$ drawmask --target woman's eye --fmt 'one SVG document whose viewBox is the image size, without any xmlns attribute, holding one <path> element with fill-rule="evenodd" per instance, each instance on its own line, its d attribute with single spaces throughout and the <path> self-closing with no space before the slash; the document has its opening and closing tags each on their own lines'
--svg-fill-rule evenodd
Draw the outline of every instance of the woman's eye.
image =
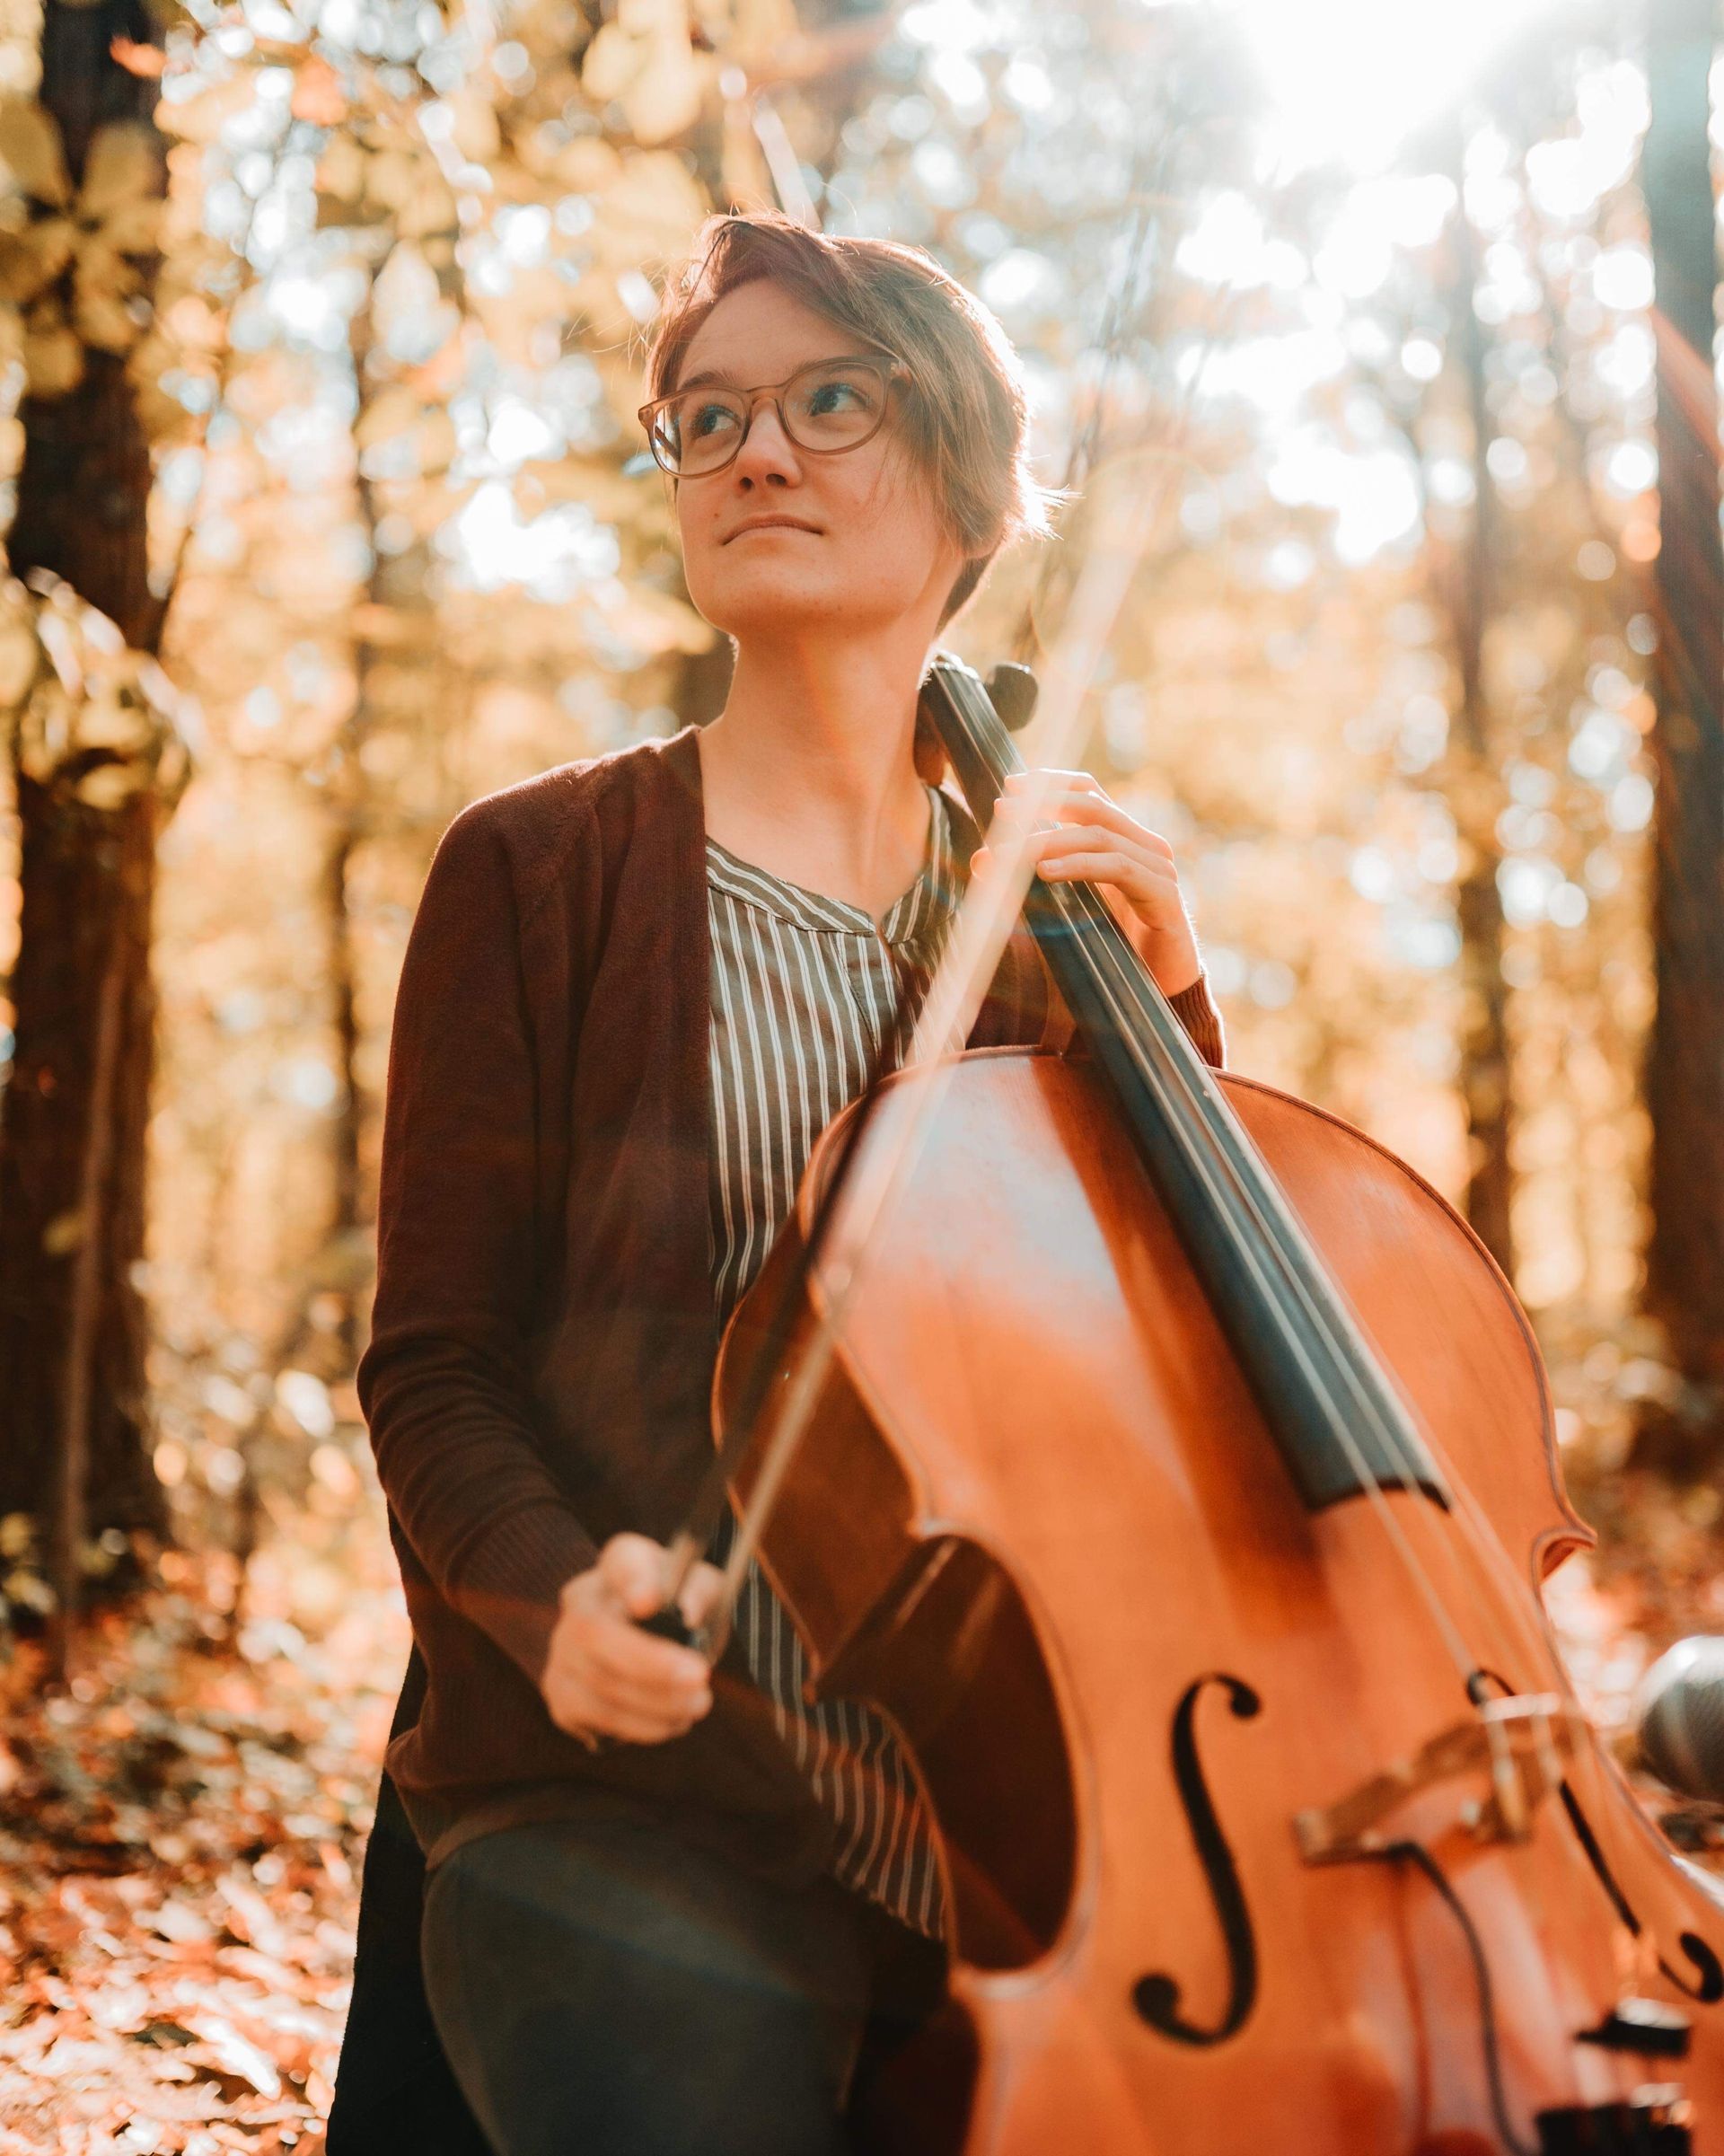
<svg viewBox="0 0 1724 2156">
<path fill-rule="evenodd" d="M 866 405 L 868 400 L 865 387 L 849 379 L 839 378 L 821 382 L 814 385 L 808 392 L 809 406 L 817 413 L 829 413 L 847 408 L 844 400 L 849 400 L 858 405 Z"/>
<path fill-rule="evenodd" d="M 726 420 L 734 421 L 735 415 L 730 407 L 718 401 L 694 408 L 685 417 L 684 432 L 696 437 L 709 436 L 719 429 Z"/>
</svg>

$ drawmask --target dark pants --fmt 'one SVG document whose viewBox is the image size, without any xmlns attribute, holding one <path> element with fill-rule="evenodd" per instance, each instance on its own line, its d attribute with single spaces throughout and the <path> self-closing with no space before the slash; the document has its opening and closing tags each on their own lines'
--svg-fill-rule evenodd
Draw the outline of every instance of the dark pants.
<svg viewBox="0 0 1724 2156">
<path fill-rule="evenodd" d="M 579 1819 L 492 1832 L 460 1848 L 432 1874 L 426 1897 L 422 1946 L 426 1988 L 446 2058 L 497 2156 L 832 2156 L 856 2144 L 845 2118 L 939 2000 L 945 1963 L 940 1950 L 828 1879 L 801 1889 L 761 1881 L 620 1803 L 584 1810 Z"/>
<path fill-rule="evenodd" d="M 426 1876 L 423 1857 L 393 1782 L 386 1772 L 381 1778 L 377 1810 L 365 1860 L 352 1994 L 327 2134 L 327 2156 L 492 2156 L 445 2059 L 425 1996 L 420 1959 L 420 1934 Z M 402 1699 L 408 1720 L 418 1706 L 416 1655 Z"/>
</svg>

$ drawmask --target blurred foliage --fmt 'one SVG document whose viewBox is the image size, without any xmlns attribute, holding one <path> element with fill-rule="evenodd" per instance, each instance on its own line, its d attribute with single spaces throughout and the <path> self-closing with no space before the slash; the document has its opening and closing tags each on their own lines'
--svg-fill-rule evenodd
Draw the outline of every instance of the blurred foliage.
<svg viewBox="0 0 1724 2156">
<path fill-rule="evenodd" d="M 147 1287 L 158 1325 L 162 1469 L 182 1500 L 232 1510 L 235 1487 L 312 1492 L 315 1433 L 279 1408 L 278 1373 L 301 1371 L 338 1397 L 349 1375 L 393 979 L 429 847 L 464 800 L 554 762 L 674 727 L 682 672 L 712 641 L 682 591 L 664 482 L 639 465 L 639 356 L 663 279 L 708 207 L 807 188 L 824 224 L 927 243 L 996 309 L 1026 358 L 1044 476 L 1083 482 L 1110 461 L 1138 459 L 1165 510 L 1095 700 L 1090 763 L 1177 844 L 1239 1065 L 1358 1119 L 1454 1196 L 1466 1181 L 1455 887 L 1482 838 L 1498 852 L 1512 1036 L 1519 1289 L 1557 1351 L 1567 1437 L 1609 1465 L 1638 1392 L 1670 1380 L 1635 1308 L 1644 1144 L 1635 1080 L 1649 995 L 1644 887 L 1650 621 L 1640 584 L 1656 546 L 1647 260 L 1636 169 L 1645 85 L 1614 25 L 1591 12 L 1478 75 L 1449 128 L 1412 132 L 1385 169 L 1275 168 L 1273 84 L 1229 17 L 1202 7 L 916 7 L 894 17 L 796 15 L 786 0 L 635 0 L 603 20 L 555 0 L 492 16 L 346 0 L 308 11 L 198 3 L 167 24 L 157 123 L 169 140 L 167 202 L 146 216 L 130 136 L 102 149 L 75 200 L 30 87 L 28 20 L 0 60 L 0 335 L 15 394 L 74 368 L 68 336 L 125 351 L 155 446 L 152 576 L 171 601 L 161 679 L 102 689 L 79 726 L 111 728 L 180 700 L 199 765 L 164 842 L 158 939 L 162 1052 Z M 1454 347 L 1456 217 L 1477 246 L 1499 549 L 1485 639 L 1489 754 L 1457 751 L 1452 594 L 1470 538 L 1476 466 Z M 1051 636 L 1085 532 L 1080 503 L 1060 546 L 1004 560 L 953 638 L 980 662 Z M 63 600 L 25 594 L 0 620 L 0 691 L 34 743 L 71 724 Z M 339 1202 L 339 1130 L 357 1163 L 358 1205 Z M 138 263 L 163 253 L 144 305 Z M 352 1023 L 335 1037 L 338 973 Z"/>
<path fill-rule="evenodd" d="M 1026 356 L 1042 469 L 1060 480 L 1138 458 L 1166 511 L 1096 696 L 1089 761 L 1178 845 L 1240 1066 L 1324 1101 L 1380 1135 L 1453 1195 L 1465 1182 L 1454 887 L 1482 833 L 1498 852 L 1513 1031 L 1520 1290 L 1558 1350 L 1568 1435 L 1608 1461 L 1628 1402 L 1666 1382 L 1658 1342 L 1635 1326 L 1642 1148 L 1635 1079 L 1649 994 L 1643 895 L 1652 625 L 1639 583 L 1656 548 L 1648 275 L 1635 163 L 1645 93 L 1634 59 L 1592 18 L 1475 84 L 1449 135 L 1412 136 L 1386 171 L 1315 167 L 1278 182 L 1262 150 L 1269 92 L 1225 18 L 1199 8 L 915 9 L 893 20 L 799 22 L 787 4 L 641 0 L 603 21 L 554 3 L 490 17 L 332 0 L 315 13 L 190 6 L 166 28 L 157 124 L 172 144 L 161 205 L 135 128 L 103 130 L 75 196 L 50 121 L 30 101 L 30 20 L 0 25 L 0 329 L 13 397 L 68 385 L 86 345 L 126 355 L 156 450 L 153 573 L 172 601 L 161 669 L 126 653 L 70 593 L 8 590 L 0 617 L 0 689 L 26 764 L 105 748 L 81 784 L 109 791 L 198 734 L 200 764 L 165 842 L 159 932 L 163 1053 L 148 1286 L 157 1319 L 163 1479 L 217 1513 L 316 1492 L 318 1447 L 356 1443 L 344 1308 L 366 1279 L 365 1221 L 334 1217 L 331 1130 L 346 1117 L 371 1175 L 393 977 L 429 847 L 462 801 L 546 765 L 675 726 L 680 668 L 712 641 L 682 591 L 664 484 L 638 466 L 639 351 L 664 274 L 715 200 L 768 200 L 787 145 L 826 223 L 928 243 L 996 308 Z M 1486 634 L 1490 753 L 1457 753 L 1449 599 L 1472 530 L 1476 463 L 1453 354 L 1456 219 L 1477 244 L 1500 566 Z M 954 638 L 978 659 L 1052 633 L 1085 525 L 1080 506 L 1060 549 L 1005 560 Z M 330 1039 L 336 946 L 352 971 L 351 1054 Z"/>
<path fill-rule="evenodd" d="M 463 802 L 555 763 L 674 729 L 713 640 L 682 585 L 667 488 L 640 453 L 641 353 L 664 281 L 708 208 L 807 199 L 824 226 L 923 243 L 994 308 L 1025 358 L 1041 476 L 1079 487 L 1121 468 L 1155 491 L 1160 517 L 1092 702 L 1088 764 L 1176 846 L 1238 1067 L 1355 1119 L 1456 1199 L 1470 1169 L 1459 1055 L 1469 1027 L 1455 893 L 1482 849 L 1495 864 L 1511 1053 L 1517 1284 L 1550 1355 L 1564 1457 L 1607 1552 L 1561 1576 L 1556 1610 L 1589 1697 L 1620 1711 L 1650 1641 L 1724 1617 L 1716 1595 L 1716 1493 L 1669 1504 L 1617 1474 L 1635 1405 L 1679 1382 L 1638 1305 L 1646 1136 L 1637 1080 L 1651 992 L 1646 901 L 1657 520 L 1650 276 L 1638 174 L 1646 84 L 1623 24 L 1588 4 L 1493 49 L 1386 161 L 1286 154 L 1287 91 L 1244 10 L 1094 0 L 1081 9 L 934 0 L 897 11 L 767 0 L 536 0 L 458 14 L 425 0 L 161 0 L 161 43 L 120 57 L 160 82 L 167 195 L 136 127 L 104 131 L 76 193 L 36 89 L 37 10 L 0 4 L 0 521 L 14 498 L 21 398 L 70 390 L 93 351 L 122 356 L 153 443 L 152 586 L 168 612 L 158 665 L 63 587 L 0 586 L 0 717 L 24 769 L 65 771 L 101 806 L 146 782 L 184 797 L 163 842 L 157 916 L 161 1064 L 152 1137 L 154 1462 L 180 1527 L 143 1631 L 98 1627 L 86 1675 L 0 1758 L 0 1826 L 27 1871 L 7 1951 L 32 2003 L 6 2037 L 9 2068 L 50 2116 L 49 2014 L 83 2011 L 97 1953 L 117 2018 L 64 2034 L 87 2090 L 177 2089 L 207 2134 L 109 2142 L 105 2110 L 48 2147 L 298 2147 L 326 2092 L 363 1794 L 403 1645 L 353 1379 L 393 984 L 430 848 Z M 1080 499 L 1059 542 L 1007 558 L 949 639 L 979 664 L 1046 650 L 1088 529 Z M 1496 526 L 1483 629 L 1484 746 L 1458 741 L 1457 608 L 1483 483 Z M 0 1615 L 28 1637 L 47 1608 L 34 1528 L 0 1519 Z M 0 978 L 17 950 L 14 825 L 0 831 Z M 1475 440 L 1465 368 L 1467 309 L 1489 430 Z M 9 1664 L 22 1700 L 37 1674 L 29 1644 Z"/>
</svg>

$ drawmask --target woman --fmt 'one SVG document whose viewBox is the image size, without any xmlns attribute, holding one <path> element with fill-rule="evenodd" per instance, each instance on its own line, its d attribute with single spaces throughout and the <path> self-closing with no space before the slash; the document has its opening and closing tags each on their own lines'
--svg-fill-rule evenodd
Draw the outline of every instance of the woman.
<svg viewBox="0 0 1724 2156">
<path fill-rule="evenodd" d="M 664 1553 L 710 1454 L 708 1396 L 719 1328 L 760 1267 L 814 1139 L 883 1057 L 898 998 L 924 989 L 968 867 L 989 867 L 975 826 L 918 768 L 917 689 L 932 646 L 1007 538 L 1046 524 L 1024 460 L 1025 402 L 1009 348 L 993 319 L 919 250 L 814 233 L 771 215 L 713 219 L 654 337 L 644 421 L 672 483 L 689 593 L 736 650 L 726 708 L 709 726 L 546 773 L 471 805 L 438 847 L 406 955 L 391 1045 L 374 1335 L 358 1373 L 427 1685 L 387 1763 L 430 1870 L 422 1933 L 426 1984 L 444 2053 L 498 2156 L 837 2151 L 872 2069 L 939 1992 L 941 1910 L 927 1817 L 887 1725 L 859 1702 L 803 1703 L 799 1643 L 756 1572 L 720 1666 L 638 1625 L 664 1602 Z M 1221 1043 L 1167 846 L 1074 773 L 1035 849 L 1042 875 L 1102 882 L 1192 1034 L 1217 1062 Z M 972 1039 L 1035 1042 L 1056 1019 L 1033 948 L 1012 945 Z M 703 1564 L 682 1591 L 689 1619 L 709 1607 L 719 1574 Z"/>
</svg>

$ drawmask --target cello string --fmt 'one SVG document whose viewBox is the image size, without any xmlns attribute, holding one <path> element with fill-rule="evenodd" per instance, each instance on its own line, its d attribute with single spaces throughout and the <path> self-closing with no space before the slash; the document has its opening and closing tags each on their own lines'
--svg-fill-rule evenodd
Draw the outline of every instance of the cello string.
<svg viewBox="0 0 1724 2156">
<path fill-rule="evenodd" d="M 1556 1692 L 1572 1713 L 1580 1713 L 1571 1681 L 1555 1648 L 1537 1591 L 1517 1568 L 1500 1536 L 1491 1522 L 1470 1482 L 1459 1476 L 1438 1448 L 1446 1481 L 1458 1505 L 1459 1555 L 1471 1575 L 1466 1583 L 1472 1603 L 1493 1608 L 1529 1653 L 1542 1690 L 1552 1689 L 1545 1672 L 1554 1669 Z M 1588 1782 L 1595 1786 L 1602 1769 L 1599 1758 L 1584 1746 L 1569 1753 L 1570 1771 L 1578 1767 Z M 1426 1536 L 1435 1537 L 1443 1523 L 1421 1506 L 1409 1509 L 1408 1517 L 1419 1520 Z M 1535 1906 L 1548 1906 L 1549 1889 L 1536 1868 L 1528 1883 Z M 1203 1082 L 1231 1116 L 1231 1104 L 1208 1070 L 1189 1057 Z M 1401 1427 L 1391 1423 L 1388 1436 L 1397 1450 L 1403 1442 Z M 1585 2059 L 1576 2060 L 1576 2087 L 1583 2085 Z M 1576 2026 L 1590 2007 L 1583 1999 L 1576 2004 Z M 1142 969 L 1131 964 L 1134 984 Z M 1413 1465 L 1403 1451 L 1403 1470 Z M 1303 1242 L 1303 1232 L 1295 1219 L 1295 1229 Z"/>
<path fill-rule="evenodd" d="M 1539 1661 L 1548 1660 L 1549 1644 L 1526 1599 L 1526 1584 L 1466 1480 L 1456 1474 L 1451 1463 L 1438 1446 L 1432 1448 L 1443 1465 L 1445 1491 L 1456 1513 L 1464 1556 L 1483 1576 L 1473 1583 L 1473 1600 L 1482 1596 L 1500 1620 L 1506 1619 Z M 1314 1270 L 1352 1336 L 1359 1337 L 1345 1306 L 1296 1218 L 1279 1202 L 1269 1226 L 1293 1245 L 1296 1261 Z M 1378 1426 L 1406 1478 L 1416 1482 L 1419 1466 L 1411 1424 L 1392 1414 Z M 1192 1068 L 1218 1113 L 1236 1123 L 1234 1110 L 1206 1071 L 1192 1059 Z M 1423 1534 L 1434 1539 L 1442 1523 L 1419 1509 L 1411 1516 L 1421 1521 Z M 1278 1185 L 1269 1184 L 1274 1200 L 1282 1198 Z M 1374 1351 L 1361 1340 L 1362 1351 L 1375 1359 Z M 1432 1445 L 1428 1433 L 1421 1433 L 1423 1443 Z M 1241 1140 L 1249 1146 L 1249 1135 L 1240 1131 Z"/>
<path fill-rule="evenodd" d="M 1344 1415 L 1337 1417 L 1338 1434 L 1382 1530 L 1414 1586 L 1465 1690 L 1478 1663 L 1450 1609 L 1447 1597 L 1407 1532 L 1405 1524 L 1361 1446 L 1357 1442 Z M 1142 969 L 1121 937 L 1103 936 L 1080 945 L 1120 1034 L 1130 1044 L 1143 1040 L 1142 1029 L 1132 1026 L 1128 1004 L 1143 1002 L 1148 991 L 1141 985 Z M 1232 1163 L 1198 1142 L 1198 1136 L 1181 1117 L 1169 1122 L 1209 1190 L 1218 1211 L 1226 1219 L 1233 1212 L 1227 1188 Z M 1467 1933 L 1483 1996 L 1489 1997 L 1490 1976 L 1483 1940 L 1457 1890 L 1443 1882 L 1442 1895 Z M 1470 1564 L 1464 1572 L 1461 1589 L 1476 1615 L 1496 1597 L 1487 1591 L 1498 1583 L 1476 1578 Z M 1268 1307 L 1274 1307 L 1273 1289 L 1257 1238 L 1243 1237 L 1243 1252 L 1254 1263 Z M 1507 2122 L 1507 2101 L 1498 2063 L 1490 2090 L 1499 2122 Z M 1548 1891 L 1537 1868 L 1525 1883 L 1536 1907 L 1548 1904 Z M 1389 1442 L 1397 1448 L 1403 1447 L 1403 1427 L 1392 1415 L 1387 1421 Z M 924 1021 L 935 1029 L 938 1045 L 938 1009 L 925 1008 Z M 1421 1504 L 1412 1509 L 1412 1518 L 1425 1518 L 1425 1507 Z M 1471 1492 L 1465 1492 L 1467 1518 L 1472 1518 Z M 1026 890 L 1030 876 L 1025 867 L 1020 880 Z M 1427 1523 L 1432 1535 L 1438 1527 L 1434 1517 Z M 1319 1384 L 1328 1392 L 1320 1373 L 1313 1373 Z M 1410 1446 L 1403 1454 L 1403 1464 L 1410 1462 Z M 1494 2037 L 1493 2021 L 1487 2024 L 1487 2035 Z M 1099 902 L 1086 893 L 1092 910 Z M 1520 1606 L 1510 1601 L 1511 1613 Z"/>
</svg>

